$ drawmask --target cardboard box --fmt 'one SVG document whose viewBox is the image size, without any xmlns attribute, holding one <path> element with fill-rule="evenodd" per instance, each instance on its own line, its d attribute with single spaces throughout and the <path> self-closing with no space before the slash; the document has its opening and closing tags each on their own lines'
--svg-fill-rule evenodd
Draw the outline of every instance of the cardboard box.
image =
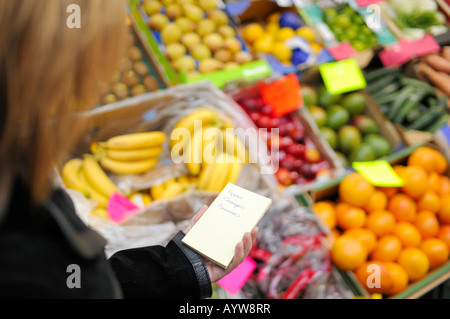
<svg viewBox="0 0 450 319">
<path fill-rule="evenodd" d="M 374 45 L 370 48 L 362 51 L 357 51 L 353 58 L 355 58 L 361 68 L 365 68 L 371 62 L 378 52 L 382 50 L 383 46 L 395 43 L 397 40 L 388 27 L 385 20 L 379 15 L 374 19 L 371 17 L 379 13 L 371 7 L 361 7 L 353 0 L 347 0 L 349 1 L 331 2 L 308 2 L 305 4 L 300 4 L 299 9 L 306 21 L 310 24 L 315 26 L 322 36 L 328 48 L 337 47 L 340 43 L 337 39 L 332 29 L 328 26 L 324 20 L 323 11 L 328 8 L 339 9 L 343 7 L 347 4 L 363 18 L 366 24 L 377 37 L 378 43 Z M 367 21 L 374 21 L 373 26 L 371 22 Z"/>
<path fill-rule="evenodd" d="M 262 59 L 267 59 L 272 68 L 274 73 L 284 75 L 292 73 L 300 72 L 313 65 L 334 61 L 333 57 L 330 54 L 324 47 L 324 42 L 320 34 L 316 29 L 313 24 L 307 24 L 297 7 L 291 4 L 284 6 L 275 1 L 265 0 L 255 0 L 250 2 L 240 1 L 227 3 L 227 10 L 237 25 L 236 29 L 239 35 L 245 40 L 243 33 L 246 26 L 252 23 L 256 23 L 265 29 L 270 17 L 274 14 L 282 14 L 288 12 L 293 14 L 298 17 L 302 25 L 310 27 L 314 31 L 317 44 L 323 47 L 321 50 L 312 46 L 302 37 L 296 36 L 283 42 L 292 50 L 298 48 L 309 55 L 305 62 L 295 65 L 290 62 L 290 64 L 285 63 L 285 61 L 281 61 L 273 54 L 258 52 L 253 53 Z M 247 46 L 251 48 L 252 44 L 247 42 Z"/>
<path fill-rule="evenodd" d="M 165 46 L 161 41 L 159 37 L 159 32 L 153 31 L 149 28 L 146 22 L 149 18 L 141 7 L 141 0 L 127 0 L 129 18 L 135 27 L 148 44 L 149 47 L 152 52 L 154 61 L 159 65 L 160 73 L 165 75 L 165 80 L 172 85 L 176 85 L 182 83 L 193 83 L 208 80 L 212 82 L 218 87 L 222 87 L 228 82 L 241 78 L 255 79 L 270 75 L 272 70 L 265 60 L 259 60 L 254 56 L 252 56 L 252 61 L 241 65 L 237 68 L 228 70 L 222 70 L 204 74 L 200 74 L 196 76 L 190 76 L 184 72 L 177 72 L 173 67 L 171 63 L 165 54 Z M 242 50 L 249 52 L 243 41 L 237 38 L 243 45 Z M 219 6 L 224 6 L 219 1 Z M 231 22 L 229 24 L 233 26 Z"/>
<path fill-rule="evenodd" d="M 423 279 L 410 283 L 405 290 L 395 295 L 388 297 L 392 299 L 411 299 L 418 298 L 426 293 L 441 283 L 450 278 L 450 260 L 440 267 L 429 272 Z M 334 200 L 337 198 L 339 184 L 344 177 L 332 181 L 326 185 L 323 185 L 312 190 L 309 194 L 313 201 L 314 202 L 327 199 Z M 392 165 L 405 164 L 410 154 L 419 147 L 426 146 L 434 148 L 440 151 L 435 145 L 422 143 L 410 146 L 398 152 L 387 157 L 386 160 Z M 360 283 L 353 272 L 349 271 L 340 271 L 340 272 L 347 283 L 351 286 L 353 291 L 359 294 L 363 297 L 370 297 L 370 295 Z M 448 169 L 445 175 L 450 177 L 450 170 Z"/>
<path fill-rule="evenodd" d="M 407 145 L 405 140 L 402 134 L 395 127 L 391 122 L 389 122 L 381 112 L 375 100 L 371 96 L 367 90 L 363 89 L 364 90 L 358 90 L 366 97 L 366 107 L 363 113 L 375 121 L 378 127 L 379 127 L 380 135 L 387 139 L 391 146 L 391 153 L 397 152 L 402 149 Z M 320 73 L 317 67 L 313 67 L 306 71 L 300 79 L 300 83 L 308 85 L 315 89 L 317 93 L 319 88 L 323 85 L 323 81 Z"/>
</svg>

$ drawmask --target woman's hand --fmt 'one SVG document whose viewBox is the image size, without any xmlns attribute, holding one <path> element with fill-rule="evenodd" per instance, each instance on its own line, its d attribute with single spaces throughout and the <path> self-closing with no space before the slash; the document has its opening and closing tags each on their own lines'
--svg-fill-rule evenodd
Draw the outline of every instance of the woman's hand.
<svg viewBox="0 0 450 319">
<path fill-rule="evenodd" d="M 230 264 L 227 269 L 224 269 L 207 258 L 202 258 L 208 270 L 211 282 L 213 283 L 219 280 L 223 277 L 229 273 L 239 265 L 245 258 L 249 253 L 253 244 L 257 238 L 258 227 L 256 227 L 250 232 L 252 233 L 246 232 L 244 235 L 243 240 L 236 245 L 235 250 L 235 254 Z M 208 206 L 204 205 L 193 217 L 184 232 L 186 234 L 201 217 L 204 213 L 207 210 Z"/>
</svg>

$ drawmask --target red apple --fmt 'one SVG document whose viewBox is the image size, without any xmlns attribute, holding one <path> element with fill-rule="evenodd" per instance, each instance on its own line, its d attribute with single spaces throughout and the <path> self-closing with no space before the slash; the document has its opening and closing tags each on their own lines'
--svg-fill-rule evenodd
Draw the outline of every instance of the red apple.
<svg viewBox="0 0 450 319">
<path fill-rule="evenodd" d="M 290 145 L 295 144 L 295 142 L 290 137 L 286 136 L 287 137 L 282 137 L 280 140 L 280 149 L 285 149 Z"/>
<path fill-rule="evenodd" d="M 300 176 L 298 172 L 296 171 L 290 171 L 290 172 L 289 176 L 291 180 L 296 181 Z"/>
<path fill-rule="evenodd" d="M 258 122 L 258 121 L 261 116 L 262 115 L 258 112 L 249 112 L 248 115 L 249 113 L 249 117 L 254 123 Z"/>
<path fill-rule="evenodd" d="M 282 160 L 280 160 L 280 166 L 283 168 L 285 168 L 291 171 L 292 170 L 294 169 L 294 165 L 296 158 L 293 156 L 289 154 L 287 154 L 285 158 Z"/>
<path fill-rule="evenodd" d="M 264 105 L 261 109 L 261 113 L 265 115 L 272 115 L 273 113 L 273 108 L 269 105 Z"/>
<path fill-rule="evenodd" d="M 296 128 L 289 131 L 289 134 L 293 140 L 297 141 L 299 143 L 303 143 L 303 142 L 305 138 L 305 134 L 304 130 L 299 128 Z"/>
<path fill-rule="evenodd" d="M 293 180 L 291 179 L 289 170 L 288 170 L 284 168 L 279 168 L 277 172 L 276 171 L 276 176 L 278 180 L 282 185 L 287 186 L 291 185 L 293 182 Z"/>
<path fill-rule="evenodd" d="M 299 158 L 297 158 L 294 162 L 294 168 L 299 172 L 301 172 L 301 169 L 304 164 L 304 160 L 303 160 Z"/>
<path fill-rule="evenodd" d="M 261 116 L 258 120 L 256 124 L 260 127 L 263 128 L 271 128 L 272 119 L 269 116 L 265 115 L 261 115 Z"/>
</svg>

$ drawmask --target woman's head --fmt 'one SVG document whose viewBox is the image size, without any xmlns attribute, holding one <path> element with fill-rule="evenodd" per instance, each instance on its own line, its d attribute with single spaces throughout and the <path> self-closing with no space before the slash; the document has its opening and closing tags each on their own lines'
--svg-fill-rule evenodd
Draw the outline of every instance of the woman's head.
<svg viewBox="0 0 450 319">
<path fill-rule="evenodd" d="M 100 82 L 110 79 L 123 53 L 123 44 L 126 32 L 125 15 L 125 4 L 123 0 L 23 0 L 19 1 L 1 0 L 0 5 L 0 85 L 0 211 L 15 178 L 19 177 L 30 186 L 35 203 L 46 199 L 51 182 L 52 168 L 63 161 L 79 137 L 84 123 L 77 121 L 77 113 L 93 106 L 97 99 Z M 80 9 L 81 28 L 69 28 L 67 22 L 72 12 L 66 12 L 69 4 L 77 4 Z"/>
</svg>

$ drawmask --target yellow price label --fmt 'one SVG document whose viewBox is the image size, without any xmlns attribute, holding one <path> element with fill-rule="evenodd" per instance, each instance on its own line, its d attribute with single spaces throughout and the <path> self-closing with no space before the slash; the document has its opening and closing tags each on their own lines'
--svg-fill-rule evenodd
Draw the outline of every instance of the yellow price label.
<svg viewBox="0 0 450 319">
<path fill-rule="evenodd" d="M 370 182 L 373 186 L 384 187 L 399 187 L 404 186 L 404 182 L 394 170 L 388 162 L 383 160 L 378 161 L 362 162 L 353 162 L 352 165 L 354 169 Z"/>
<path fill-rule="evenodd" d="M 340 94 L 365 88 L 367 84 L 363 74 L 354 57 L 340 61 L 322 64 L 319 68 L 322 78 L 327 89 L 331 94 Z"/>
</svg>

